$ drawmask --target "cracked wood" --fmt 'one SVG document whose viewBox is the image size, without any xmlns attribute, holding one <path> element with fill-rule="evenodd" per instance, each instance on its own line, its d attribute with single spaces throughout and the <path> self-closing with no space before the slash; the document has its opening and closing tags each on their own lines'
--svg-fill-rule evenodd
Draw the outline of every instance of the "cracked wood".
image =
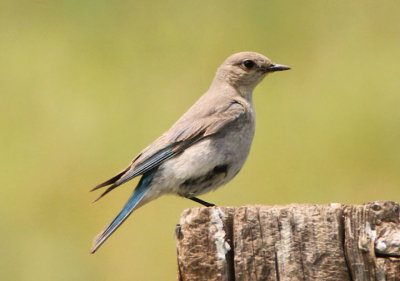
<svg viewBox="0 0 400 281">
<path fill-rule="evenodd" d="M 378 201 L 361 205 L 344 205 L 336 203 L 326 205 L 294 204 L 283 206 L 248 206 L 235 208 L 231 207 L 195 208 L 184 211 L 177 229 L 178 280 L 339 280 L 400 280 L 400 238 L 399 205 L 393 202 Z"/>
</svg>

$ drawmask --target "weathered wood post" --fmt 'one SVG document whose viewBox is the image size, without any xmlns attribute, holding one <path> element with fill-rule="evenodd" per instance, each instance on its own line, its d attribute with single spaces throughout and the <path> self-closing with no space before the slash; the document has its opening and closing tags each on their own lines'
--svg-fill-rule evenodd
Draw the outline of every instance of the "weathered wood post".
<svg viewBox="0 0 400 281">
<path fill-rule="evenodd" d="M 378 201 L 359 205 L 346 205 L 335 203 L 324 205 L 294 204 L 283 206 L 260 206 L 193 208 L 184 211 L 181 216 L 180 224 L 177 228 L 178 280 L 336 280 L 340 281 L 351 280 L 359 281 L 364 280 L 400 280 L 400 228 L 399 203 Z"/>
</svg>

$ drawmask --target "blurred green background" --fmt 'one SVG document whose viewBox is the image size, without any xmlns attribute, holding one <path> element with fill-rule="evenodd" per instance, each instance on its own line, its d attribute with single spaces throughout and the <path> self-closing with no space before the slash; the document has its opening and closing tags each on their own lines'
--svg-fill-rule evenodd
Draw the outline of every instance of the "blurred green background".
<svg viewBox="0 0 400 281">
<path fill-rule="evenodd" d="M 176 197 L 164 197 L 138 210 L 95 255 L 88 255 L 93 237 L 110 222 L 128 198 L 138 179 L 124 185 L 96 204 L 89 204 L 98 194 L 88 193 L 89 189 L 123 169 L 138 152 L 162 133 L 208 88 L 217 67 L 232 53 L 248 50 L 260 52 L 278 63 L 289 65 L 293 70 L 271 75 L 255 89 L 254 97 L 257 113 L 257 130 L 251 153 L 242 172 L 228 185 L 201 198 L 223 206 L 239 206 L 248 204 L 325 203 L 331 202 L 356 203 L 377 200 L 400 200 L 400 40 L 399 1 L 146 1 L 20 1 L 2 0 L 0 4 L 0 99 L 1 125 L 0 270 L 1 280 L 176 280 L 176 266 L 174 229 L 182 211 L 198 204 Z"/>
</svg>

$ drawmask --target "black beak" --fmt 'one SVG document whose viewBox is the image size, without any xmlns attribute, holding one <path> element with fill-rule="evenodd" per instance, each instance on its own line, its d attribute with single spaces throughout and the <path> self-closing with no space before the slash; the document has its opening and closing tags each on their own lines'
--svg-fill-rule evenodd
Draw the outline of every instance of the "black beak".
<svg viewBox="0 0 400 281">
<path fill-rule="evenodd" d="M 275 64 L 271 64 L 266 70 L 266 72 L 270 72 L 281 71 L 292 69 L 290 67 L 283 65 Z"/>
</svg>

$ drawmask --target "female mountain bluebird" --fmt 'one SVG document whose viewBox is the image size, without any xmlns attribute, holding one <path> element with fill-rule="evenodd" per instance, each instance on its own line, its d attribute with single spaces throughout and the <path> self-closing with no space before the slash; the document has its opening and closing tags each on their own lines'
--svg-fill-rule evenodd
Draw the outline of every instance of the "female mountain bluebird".
<svg viewBox="0 0 400 281">
<path fill-rule="evenodd" d="M 286 66 L 273 63 L 263 55 L 253 52 L 240 52 L 229 57 L 218 69 L 209 90 L 167 131 L 141 152 L 127 168 L 112 178 L 92 189 L 92 191 L 109 185 L 96 201 L 115 188 L 137 176 L 142 175 L 140 181 L 123 209 L 104 231 L 96 237 L 91 253 L 95 252 L 126 219 L 134 210 L 164 194 L 176 194 L 202 204 L 208 207 L 213 205 L 195 197 L 215 189 L 231 180 L 240 170 L 248 155 L 255 131 L 255 113 L 252 100 L 252 92 L 255 87 L 268 73 L 291 69 Z"/>
</svg>

